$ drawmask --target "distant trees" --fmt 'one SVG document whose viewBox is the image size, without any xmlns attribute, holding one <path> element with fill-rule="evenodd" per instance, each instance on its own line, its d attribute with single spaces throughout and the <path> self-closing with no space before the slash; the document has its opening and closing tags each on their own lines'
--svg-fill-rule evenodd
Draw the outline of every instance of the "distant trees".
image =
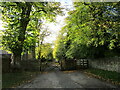
<svg viewBox="0 0 120 90">
<path fill-rule="evenodd" d="M 53 56 L 56 60 L 60 60 L 65 58 L 65 54 L 66 50 L 64 40 L 65 42 L 65 36 L 63 36 L 63 32 L 59 32 L 59 34 L 56 41 L 55 42 L 55 46 L 53 52 Z"/>
<path fill-rule="evenodd" d="M 52 48 L 52 44 L 48 43 L 44 44 L 43 43 L 41 50 L 41 57 L 45 59 L 45 61 L 52 61 L 53 59 L 53 54 L 52 56 L 53 49 Z"/>
<path fill-rule="evenodd" d="M 74 5 L 75 9 L 73 11 L 69 11 L 69 15 L 66 19 L 66 24 L 61 31 L 60 35 L 59 35 L 57 40 L 55 44 L 56 45 L 53 52 L 55 58 L 59 60 L 65 57 L 65 59 L 70 59 L 89 58 L 97 58 L 109 56 L 113 56 L 119 54 L 120 48 L 120 41 L 119 43 L 120 37 L 120 28 L 119 24 L 120 12 L 119 7 L 120 9 L 120 2 L 112 3 L 113 2 L 109 3 L 105 2 L 106 3 L 98 3 L 100 2 L 93 3 L 78 2 L 74 3 Z"/>
<path fill-rule="evenodd" d="M 0 3 L 0 7 L 2 14 L 2 19 L 6 24 L 6 30 L 4 30 L 4 33 L 2 42 L 4 49 L 6 49 L 12 52 L 14 57 L 14 65 L 18 66 L 19 64 L 20 66 L 21 54 L 24 51 L 28 51 L 30 48 L 34 52 L 35 49 L 36 39 L 39 35 L 38 34 L 40 30 L 37 30 L 40 28 L 36 26 L 39 24 L 39 20 L 42 19 L 49 19 L 50 21 L 54 21 L 56 15 L 61 13 L 62 12 L 60 7 L 60 3 L 56 3 L 40 2 L 2 2 Z"/>
</svg>

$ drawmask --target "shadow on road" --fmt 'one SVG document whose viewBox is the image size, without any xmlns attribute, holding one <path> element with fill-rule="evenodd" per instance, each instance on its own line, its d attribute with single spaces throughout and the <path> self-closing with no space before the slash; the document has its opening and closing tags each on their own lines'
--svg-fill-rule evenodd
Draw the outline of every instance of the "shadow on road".
<svg viewBox="0 0 120 90">
<path fill-rule="evenodd" d="M 61 66 L 55 63 L 49 63 L 48 67 L 39 75 L 32 81 L 30 83 L 19 86 L 18 88 L 116 88 L 116 86 L 110 84 L 97 79 L 89 76 L 79 71 L 71 70 L 73 71 L 61 71 L 60 67 Z"/>
</svg>

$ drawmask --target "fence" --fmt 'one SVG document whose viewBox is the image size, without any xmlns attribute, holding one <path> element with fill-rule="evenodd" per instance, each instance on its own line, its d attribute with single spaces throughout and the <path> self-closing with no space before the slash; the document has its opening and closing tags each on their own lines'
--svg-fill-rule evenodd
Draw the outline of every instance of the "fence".
<svg viewBox="0 0 120 90">
<path fill-rule="evenodd" d="M 78 70 L 79 69 L 85 69 L 89 67 L 89 64 L 87 59 L 79 59 L 81 60 L 77 60 L 76 65 Z"/>
<path fill-rule="evenodd" d="M 61 62 L 62 66 L 62 70 L 70 70 L 81 69 L 85 69 L 89 67 L 89 64 L 87 59 L 80 59 L 78 60 L 62 60 Z"/>
<path fill-rule="evenodd" d="M 64 70 L 68 70 L 79 69 L 77 70 L 81 69 L 85 69 L 90 67 L 95 68 L 106 70 L 111 71 L 115 71 L 120 73 L 120 57 L 111 57 L 109 58 L 94 59 L 86 59 L 72 60 L 62 60 L 62 69 Z"/>
</svg>

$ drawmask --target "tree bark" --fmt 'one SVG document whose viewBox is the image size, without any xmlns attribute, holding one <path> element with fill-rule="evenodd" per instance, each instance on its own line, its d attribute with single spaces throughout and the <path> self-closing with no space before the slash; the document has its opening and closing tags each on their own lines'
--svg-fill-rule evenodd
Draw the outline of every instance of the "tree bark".
<svg viewBox="0 0 120 90">
<path fill-rule="evenodd" d="M 14 64 L 15 68 L 20 68 L 21 66 L 20 65 L 21 57 L 21 53 L 16 53 L 18 54 L 14 53 L 13 55 L 14 59 Z"/>
<path fill-rule="evenodd" d="M 33 46 L 32 49 L 32 58 L 35 59 L 36 59 L 35 54 L 35 46 Z"/>
<path fill-rule="evenodd" d="M 60 60 L 61 71 L 62 70 L 63 70 L 62 60 Z"/>
<path fill-rule="evenodd" d="M 25 5 L 26 6 L 19 6 L 21 5 L 19 1 L 17 4 L 19 8 L 20 7 L 21 7 L 22 13 L 21 14 L 21 18 L 19 22 L 20 22 L 19 33 L 17 45 L 17 47 L 13 50 L 14 60 L 13 61 L 15 62 L 13 62 L 16 68 L 20 68 L 21 55 L 22 51 L 25 38 L 25 34 L 27 26 L 30 20 L 29 16 L 30 17 L 31 8 L 32 6 L 30 2 L 26 2 Z"/>
<path fill-rule="evenodd" d="M 14 72 L 22 70 L 21 67 L 21 62 L 20 64 L 21 60 L 21 52 L 17 51 L 19 52 L 15 52 L 15 50 L 12 55 L 12 59 L 11 66 L 13 72 L 16 71 Z"/>
</svg>

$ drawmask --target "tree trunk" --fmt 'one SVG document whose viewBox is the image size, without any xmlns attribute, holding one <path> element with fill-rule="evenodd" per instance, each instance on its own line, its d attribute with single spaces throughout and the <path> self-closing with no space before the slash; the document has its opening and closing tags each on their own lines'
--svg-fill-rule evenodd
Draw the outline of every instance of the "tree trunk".
<svg viewBox="0 0 120 90">
<path fill-rule="evenodd" d="M 42 66 L 41 57 L 40 60 L 40 71 L 42 71 Z"/>
<path fill-rule="evenodd" d="M 23 59 L 24 57 L 24 60 L 28 60 L 28 51 L 26 49 Z"/>
<path fill-rule="evenodd" d="M 21 55 L 22 51 L 25 38 L 25 34 L 27 26 L 30 20 L 29 16 L 30 17 L 31 8 L 32 6 L 30 2 L 26 2 L 25 5 L 26 6 L 21 6 L 21 10 L 22 10 L 20 22 L 19 33 L 17 45 L 18 46 L 14 48 L 16 49 L 13 50 L 14 61 L 13 59 L 14 63 L 13 61 L 14 64 L 12 64 L 16 67 L 20 68 Z M 18 1 L 17 5 L 20 6 L 21 5 Z"/>
<path fill-rule="evenodd" d="M 12 64 L 11 62 L 12 66 L 11 67 L 13 71 L 17 71 L 21 70 L 21 62 L 20 64 L 21 60 L 21 52 L 17 53 L 14 52 L 13 55 L 12 59 L 13 58 Z"/>
<path fill-rule="evenodd" d="M 62 60 L 60 60 L 61 71 L 62 70 L 63 70 Z"/>
<path fill-rule="evenodd" d="M 35 46 L 33 46 L 32 49 L 32 58 L 35 59 L 36 59 L 35 54 Z"/>
<path fill-rule="evenodd" d="M 28 51 L 26 51 L 26 60 L 28 60 Z"/>
</svg>

